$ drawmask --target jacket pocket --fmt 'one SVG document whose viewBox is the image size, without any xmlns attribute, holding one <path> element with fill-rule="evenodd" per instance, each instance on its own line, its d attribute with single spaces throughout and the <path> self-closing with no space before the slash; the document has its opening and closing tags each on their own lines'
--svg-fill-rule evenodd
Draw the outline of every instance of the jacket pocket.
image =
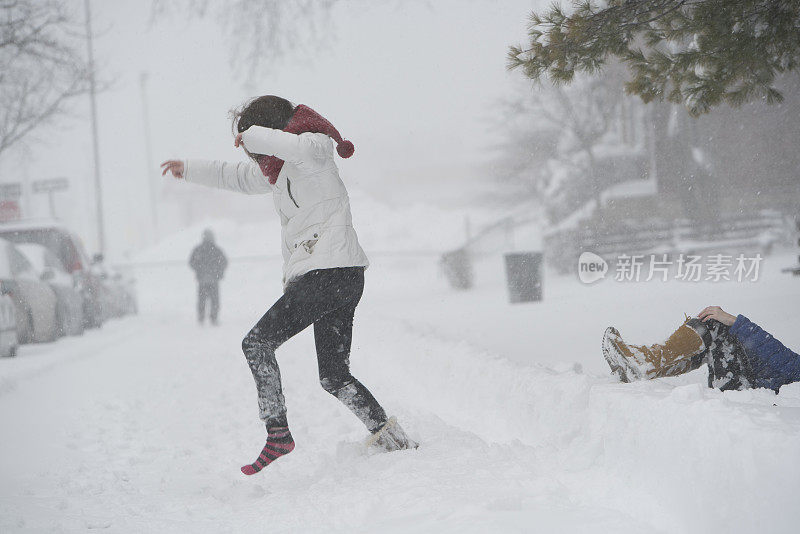
<svg viewBox="0 0 800 534">
<path fill-rule="evenodd" d="M 317 243 L 319 239 L 308 239 L 310 240 L 303 241 L 301 244 L 309 255 L 311 255 L 314 251 L 314 247 Z"/>
<path fill-rule="evenodd" d="M 322 235 L 320 230 L 313 230 L 297 237 L 294 243 L 294 250 L 304 250 L 309 255 L 313 254 L 316 246 Z"/>
</svg>

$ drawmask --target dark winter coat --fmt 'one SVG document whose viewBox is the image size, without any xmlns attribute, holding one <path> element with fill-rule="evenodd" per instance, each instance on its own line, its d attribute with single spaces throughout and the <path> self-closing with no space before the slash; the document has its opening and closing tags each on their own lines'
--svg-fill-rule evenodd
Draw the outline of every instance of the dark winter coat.
<svg viewBox="0 0 800 534">
<path fill-rule="evenodd" d="M 212 241 L 204 241 L 192 251 L 189 262 L 190 267 L 194 270 L 199 284 L 212 284 L 216 283 L 222 278 L 227 265 L 227 259 L 221 249 L 215 245 Z"/>
<path fill-rule="evenodd" d="M 737 338 L 744 347 L 755 373 L 756 381 L 756 387 L 768 388 L 777 391 L 782 385 L 800 381 L 800 355 L 787 348 L 778 340 L 743 315 L 739 315 L 729 332 Z"/>
</svg>

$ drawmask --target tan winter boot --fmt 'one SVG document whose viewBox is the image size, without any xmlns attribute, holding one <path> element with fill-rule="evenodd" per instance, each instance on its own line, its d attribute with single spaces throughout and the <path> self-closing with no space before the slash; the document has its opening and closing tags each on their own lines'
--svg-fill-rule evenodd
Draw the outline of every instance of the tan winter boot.
<svg viewBox="0 0 800 534">
<path fill-rule="evenodd" d="M 604 356 L 613 373 L 617 374 L 622 382 L 680 375 L 700 367 L 703 362 L 701 354 L 706 348 L 702 338 L 696 331 L 684 323 L 664 343 L 647 346 L 630 345 L 624 342 L 619 332 L 613 327 L 606 328 L 602 345 Z"/>
</svg>

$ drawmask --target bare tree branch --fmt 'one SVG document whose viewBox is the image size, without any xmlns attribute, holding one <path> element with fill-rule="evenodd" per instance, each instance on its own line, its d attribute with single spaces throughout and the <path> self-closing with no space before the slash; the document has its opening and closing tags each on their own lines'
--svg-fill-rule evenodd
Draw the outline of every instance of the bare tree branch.
<svg viewBox="0 0 800 534">
<path fill-rule="evenodd" d="M 84 93 L 87 89 L 89 74 L 81 50 L 82 34 L 75 29 L 79 26 L 69 17 L 69 12 L 61 0 L 5 0 L 0 2 L 0 156 L 32 131 L 48 123 L 64 112 L 66 101 Z"/>
<path fill-rule="evenodd" d="M 153 0 L 151 22 L 164 15 L 177 15 L 198 18 L 212 16 L 220 21 L 231 42 L 231 60 L 238 77 L 247 83 L 252 83 L 262 75 L 273 72 L 286 60 L 307 60 L 324 51 L 335 38 L 335 30 L 332 25 L 331 11 L 340 0 Z"/>
</svg>

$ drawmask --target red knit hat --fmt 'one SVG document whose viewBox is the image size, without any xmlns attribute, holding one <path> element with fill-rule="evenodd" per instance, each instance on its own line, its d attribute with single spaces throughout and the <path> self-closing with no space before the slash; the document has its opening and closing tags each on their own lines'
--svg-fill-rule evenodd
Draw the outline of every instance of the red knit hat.
<svg viewBox="0 0 800 534">
<path fill-rule="evenodd" d="M 343 158 L 348 158 L 352 156 L 355 149 L 353 143 L 343 139 L 337 129 L 326 119 L 309 107 L 301 104 L 296 107 L 291 119 L 283 131 L 295 134 L 308 133 L 323 133 L 332 138 L 337 144 L 337 152 Z M 275 184 L 284 163 L 282 159 L 272 156 L 262 155 L 257 158 L 260 168 L 271 184 Z"/>
</svg>

